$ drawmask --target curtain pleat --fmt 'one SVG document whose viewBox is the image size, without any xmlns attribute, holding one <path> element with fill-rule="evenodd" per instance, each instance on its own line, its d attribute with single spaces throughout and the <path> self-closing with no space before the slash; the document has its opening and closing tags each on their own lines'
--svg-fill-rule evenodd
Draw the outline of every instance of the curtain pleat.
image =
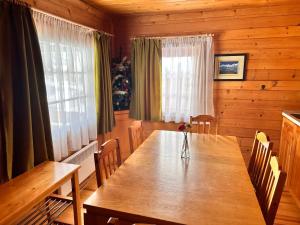
<svg viewBox="0 0 300 225">
<path fill-rule="evenodd" d="M 96 100 L 97 122 L 97 128 L 98 134 L 104 134 L 108 132 L 112 131 L 115 124 L 114 111 L 113 112 L 112 93 L 111 75 L 110 68 L 110 51 L 111 41 L 109 36 L 103 34 L 95 33 L 94 35 L 95 57 L 95 84 Z"/>
<path fill-rule="evenodd" d="M 214 116 L 213 93 L 214 52 L 213 37 L 204 35 L 203 36 L 193 37 L 186 37 L 166 38 L 162 40 L 162 120 L 166 122 L 174 121 L 175 122 L 189 122 L 191 116 L 196 116 L 201 114 Z"/>
<path fill-rule="evenodd" d="M 146 120 L 157 121 L 161 120 L 161 64 L 162 54 L 161 41 L 157 39 L 147 39 L 143 38 L 133 40 L 132 45 L 132 51 L 131 55 L 132 59 L 132 97 L 130 107 L 130 117 L 135 119 L 142 120 Z"/>
<path fill-rule="evenodd" d="M 35 11 L 33 15 L 38 34 L 41 49 L 46 82 L 47 94 L 50 117 L 54 154 L 54 160 L 59 161 L 67 157 L 73 152 L 81 149 L 92 141 L 97 139 L 96 112 L 95 100 L 94 61 L 93 34 L 89 30 L 57 18 Z"/>
<path fill-rule="evenodd" d="M 5 151 L 1 150 L 1 154 L 5 156 L 7 167 L 5 172 L 9 178 L 14 177 L 30 169 L 41 162 L 48 160 L 53 160 L 53 151 L 46 91 L 43 67 L 41 54 L 37 35 L 30 9 L 24 6 L 5 1 L 0 2 L 0 60 L 1 106 L 3 112 L 1 124 L 5 133 L 1 135 L 2 139 L 1 144 L 5 143 Z"/>
</svg>

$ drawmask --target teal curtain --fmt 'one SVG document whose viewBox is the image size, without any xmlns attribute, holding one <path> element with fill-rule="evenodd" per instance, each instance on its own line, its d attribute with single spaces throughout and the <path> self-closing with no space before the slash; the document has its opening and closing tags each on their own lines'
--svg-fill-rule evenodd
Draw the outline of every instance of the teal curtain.
<svg viewBox="0 0 300 225">
<path fill-rule="evenodd" d="M 162 50 L 161 41 L 157 39 L 148 39 L 142 38 L 133 40 L 132 45 L 131 62 L 132 60 L 132 94 L 130 108 L 130 117 L 135 119 L 142 120 L 146 120 L 157 121 L 161 120 L 161 92 L 162 54 Z"/>
<path fill-rule="evenodd" d="M 111 39 L 109 36 L 95 32 L 94 35 L 95 60 L 95 86 L 96 100 L 97 122 L 97 128 L 98 134 L 104 134 L 108 132 L 112 131 L 115 124 L 115 120 L 114 115 L 112 97 L 112 85 L 111 81 L 110 60 L 110 53 Z"/>
<path fill-rule="evenodd" d="M 53 150 L 51 136 L 50 124 L 42 59 L 37 34 L 30 9 L 26 6 L 19 3 L 14 3 L 7 1 L 0 1 L 0 86 L 1 101 L 0 128 L 1 146 L 5 148 L 0 150 L 1 170 L 0 174 L 2 180 L 6 178 L 12 178 L 32 168 L 36 165 L 47 160 L 53 160 Z"/>
</svg>

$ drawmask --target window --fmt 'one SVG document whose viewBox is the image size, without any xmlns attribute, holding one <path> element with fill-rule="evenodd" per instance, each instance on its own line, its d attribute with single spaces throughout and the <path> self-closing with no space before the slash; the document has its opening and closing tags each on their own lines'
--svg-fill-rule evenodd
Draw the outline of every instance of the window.
<svg viewBox="0 0 300 225">
<path fill-rule="evenodd" d="M 50 118 L 55 160 L 60 160 L 68 156 L 70 151 L 75 151 L 81 149 L 83 145 L 87 145 L 92 140 L 96 139 L 97 135 L 95 98 L 94 85 L 94 68 L 93 64 L 94 58 L 93 53 L 92 34 L 87 30 L 49 16 L 34 12 L 34 17 L 39 37 L 44 69 Z"/>
<path fill-rule="evenodd" d="M 180 121 L 184 120 L 185 115 L 188 115 L 189 111 L 190 102 L 192 98 L 191 93 L 189 90 L 192 85 L 192 73 L 191 69 L 192 61 L 192 57 L 184 56 L 186 57 L 163 57 L 162 60 L 162 109 L 163 119 L 168 122 L 169 121 Z M 178 110 L 181 112 L 178 114 Z"/>
<path fill-rule="evenodd" d="M 201 37 L 185 38 L 184 37 L 162 39 L 162 117 L 165 122 L 175 121 L 176 122 L 188 122 L 190 116 L 194 115 L 205 114 L 214 115 L 213 102 L 213 52 L 212 37 L 206 36 Z"/>
</svg>

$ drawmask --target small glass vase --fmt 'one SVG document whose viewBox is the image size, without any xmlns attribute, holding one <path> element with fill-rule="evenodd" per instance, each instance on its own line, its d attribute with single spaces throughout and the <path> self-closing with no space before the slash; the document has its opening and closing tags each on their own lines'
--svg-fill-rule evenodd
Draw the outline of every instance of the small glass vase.
<svg viewBox="0 0 300 225">
<path fill-rule="evenodd" d="M 181 153 L 181 158 L 186 159 L 186 158 L 190 158 L 189 146 L 187 134 L 189 132 L 183 132 L 184 136 L 184 137 Z"/>
</svg>

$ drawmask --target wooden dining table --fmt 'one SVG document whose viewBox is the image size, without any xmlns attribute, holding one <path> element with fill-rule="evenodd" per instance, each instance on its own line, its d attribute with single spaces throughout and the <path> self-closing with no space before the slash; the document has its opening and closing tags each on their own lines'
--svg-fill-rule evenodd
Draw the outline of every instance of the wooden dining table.
<svg viewBox="0 0 300 225">
<path fill-rule="evenodd" d="M 128 158 L 112 176 L 85 201 L 83 207 L 87 210 L 84 215 L 85 225 L 107 224 L 108 217 L 120 218 L 122 224 L 145 223 L 158 224 L 228 225 L 261 225 L 265 223 L 238 144 L 236 137 L 193 133 L 188 135 L 190 159 L 181 159 L 181 148 L 183 141 L 183 135 L 180 131 L 158 131 L 153 132 L 135 152 Z"/>
</svg>

